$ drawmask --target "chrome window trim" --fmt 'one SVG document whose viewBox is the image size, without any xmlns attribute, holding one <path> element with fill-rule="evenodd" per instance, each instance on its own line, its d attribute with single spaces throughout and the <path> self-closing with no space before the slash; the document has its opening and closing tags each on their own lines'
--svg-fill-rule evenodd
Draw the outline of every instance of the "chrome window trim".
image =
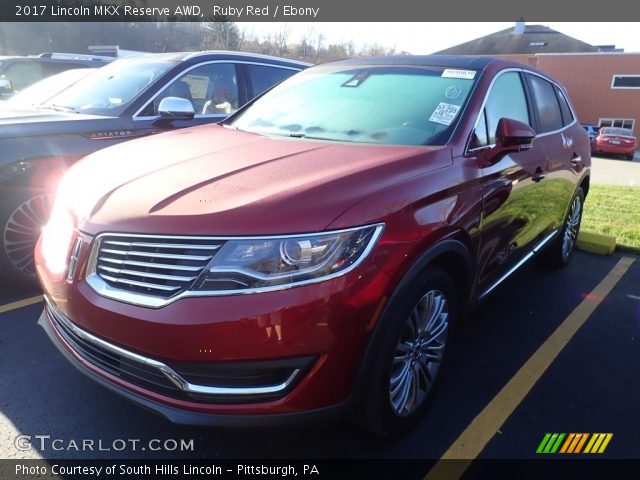
<svg viewBox="0 0 640 480">
<path fill-rule="evenodd" d="M 472 133 L 476 130 L 479 121 L 488 99 L 493 89 L 496 80 L 502 75 L 509 72 L 514 72 L 525 73 L 537 76 L 547 81 L 553 85 L 559 88 L 565 98 L 573 116 L 573 121 L 559 129 L 552 131 L 538 134 L 537 132 L 535 139 L 565 131 L 577 123 L 577 116 L 574 109 L 565 92 L 563 86 L 549 78 L 536 72 L 523 68 L 509 67 L 498 72 L 492 80 L 488 88 L 478 113 L 472 129 L 467 140 L 467 146 L 465 149 L 465 155 L 489 148 L 495 147 L 495 144 L 491 144 L 485 145 L 471 149 L 469 145 Z M 532 96 L 527 97 L 527 92 L 523 85 L 523 90 L 527 99 Z M 533 98 L 529 99 L 533 102 Z"/>
<path fill-rule="evenodd" d="M 284 66 L 265 63 L 240 60 L 234 60 L 228 59 L 226 60 L 211 60 L 195 64 L 181 71 L 172 78 L 159 90 L 140 108 L 132 116 L 133 120 L 147 120 L 157 118 L 160 116 L 140 116 L 140 113 L 150 104 L 175 81 L 182 76 L 194 69 L 206 65 L 220 63 L 230 64 L 234 65 L 241 64 L 245 64 L 265 66 L 290 70 L 299 72 L 303 70 L 303 68 L 298 69 L 294 67 Z M 196 114 L 196 118 L 206 118 L 217 115 L 225 118 L 229 115 L 219 114 Z M 238 87 L 238 92 L 240 91 L 240 87 Z"/>
<path fill-rule="evenodd" d="M 158 309 L 183 298 L 214 297 L 237 295 L 245 295 L 271 292 L 304 286 L 331 280 L 349 273 L 362 264 L 371 252 L 379 239 L 384 229 L 384 223 L 377 223 L 344 229 L 310 233 L 257 236 L 222 236 L 214 237 L 192 236 L 178 236 L 164 235 L 113 233 L 106 232 L 99 235 L 94 239 L 91 249 L 91 255 L 86 270 L 85 280 L 95 293 L 101 296 L 121 302 L 144 307 Z M 225 290 L 210 290 L 202 291 L 186 290 L 170 298 L 163 298 L 121 290 L 113 287 L 103 280 L 96 272 L 97 254 L 102 237 L 107 236 L 166 238 L 171 239 L 193 239 L 219 241 L 266 240 L 309 237 L 332 233 L 336 234 L 355 231 L 368 227 L 375 227 L 375 230 L 367 246 L 354 263 L 344 269 L 325 276 L 279 285 L 247 289 Z"/>
<path fill-rule="evenodd" d="M 48 313 L 78 336 L 87 342 L 95 344 L 110 352 L 123 357 L 134 362 L 140 363 L 158 370 L 179 389 L 185 392 L 195 394 L 225 396 L 231 395 L 236 396 L 243 396 L 279 393 L 287 389 L 300 373 L 300 369 L 295 369 L 285 381 L 279 384 L 256 387 L 224 387 L 194 384 L 190 383 L 170 367 L 162 362 L 134 353 L 110 343 L 89 333 L 76 325 L 62 312 L 61 312 L 45 294 L 44 298 L 47 306 Z M 65 341 L 75 353 L 75 348 Z M 97 368 L 101 367 L 89 362 Z"/>
</svg>

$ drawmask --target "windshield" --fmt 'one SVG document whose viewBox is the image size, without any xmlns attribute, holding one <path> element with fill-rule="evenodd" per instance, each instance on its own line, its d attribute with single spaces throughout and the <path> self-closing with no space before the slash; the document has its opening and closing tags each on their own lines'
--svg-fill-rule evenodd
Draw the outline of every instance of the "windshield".
<svg viewBox="0 0 640 480">
<path fill-rule="evenodd" d="M 475 81 L 475 71 L 446 69 L 441 67 L 328 65 L 313 68 L 295 75 L 272 90 L 231 121 L 230 126 L 255 133 L 348 142 L 414 145 L 440 145 L 448 142 Z"/>
<path fill-rule="evenodd" d="M 136 58 L 119 60 L 99 69 L 79 81 L 71 88 L 64 91 L 48 100 L 44 105 L 52 108 L 90 114 L 114 116 L 120 115 L 129 104 L 169 69 L 174 66 L 176 62 Z"/>
<path fill-rule="evenodd" d="M 628 129 L 618 128 L 602 128 L 600 131 L 601 134 L 614 135 L 633 136 L 633 132 L 632 131 Z"/>
<path fill-rule="evenodd" d="M 89 68 L 82 68 L 80 69 L 70 69 L 44 79 L 24 89 L 6 101 L 6 106 L 13 108 L 19 108 L 35 106 L 40 104 L 67 88 L 82 78 L 96 70 Z"/>
</svg>

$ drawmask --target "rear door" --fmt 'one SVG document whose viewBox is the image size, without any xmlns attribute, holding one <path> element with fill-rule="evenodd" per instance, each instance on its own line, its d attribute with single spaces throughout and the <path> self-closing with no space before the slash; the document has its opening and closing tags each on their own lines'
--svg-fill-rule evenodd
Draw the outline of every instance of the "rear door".
<svg viewBox="0 0 640 480">
<path fill-rule="evenodd" d="M 545 149 L 546 158 L 543 169 L 546 177 L 544 195 L 540 220 L 541 225 L 546 232 L 551 232 L 561 226 L 582 171 L 589 161 L 590 149 L 588 136 L 575 119 L 564 93 L 558 86 L 539 75 L 526 72 L 525 77 L 531 93 L 536 121 L 536 142 Z"/>
</svg>

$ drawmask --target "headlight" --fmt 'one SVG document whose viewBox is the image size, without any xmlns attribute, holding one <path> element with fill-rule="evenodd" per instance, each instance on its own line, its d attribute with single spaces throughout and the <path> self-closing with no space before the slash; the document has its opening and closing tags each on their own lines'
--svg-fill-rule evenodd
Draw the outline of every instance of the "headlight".
<svg viewBox="0 0 640 480">
<path fill-rule="evenodd" d="M 250 239 L 229 239 L 212 260 L 201 277 L 194 286 L 193 290 L 208 291 L 245 290 L 269 287 L 294 285 L 302 282 L 323 280 L 346 273 L 357 266 L 372 249 L 383 229 L 383 224 L 330 232 L 295 236 L 265 237 Z"/>
<path fill-rule="evenodd" d="M 42 233 L 42 241 L 41 245 L 43 258 L 47 267 L 52 274 L 57 275 L 64 273 L 67 267 L 67 262 L 69 250 L 74 233 L 74 220 L 71 214 L 62 206 L 60 202 L 56 202 L 48 222 L 44 227 Z"/>
</svg>

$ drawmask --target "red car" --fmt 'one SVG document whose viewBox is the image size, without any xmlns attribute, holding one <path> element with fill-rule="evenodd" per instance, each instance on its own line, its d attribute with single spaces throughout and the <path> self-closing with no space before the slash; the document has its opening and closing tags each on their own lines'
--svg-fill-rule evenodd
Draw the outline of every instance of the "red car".
<svg viewBox="0 0 640 480">
<path fill-rule="evenodd" d="M 36 266 L 48 302 L 41 320 L 54 342 L 73 364 L 104 385 L 178 423 L 219 425 L 278 423 L 352 411 L 366 429 L 384 436 L 405 432 L 424 414 L 449 346 L 451 325 L 460 320 L 471 303 L 483 298 L 537 252 L 551 265 L 566 265 L 574 247 L 590 176 L 589 142 L 560 84 L 530 67 L 497 59 L 436 56 L 360 58 L 317 66 L 290 78 L 219 125 L 198 127 L 136 140 L 94 153 L 74 166 L 62 181 L 53 213 L 36 248 Z"/>
<path fill-rule="evenodd" d="M 592 140 L 592 154 L 612 154 L 621 155 L 629 160 L 633 160 L 637 146 L 637 138 L 630 129 L 610 127 L 604 127 L 599 130 L 598 135 Z"/>
</svg>

